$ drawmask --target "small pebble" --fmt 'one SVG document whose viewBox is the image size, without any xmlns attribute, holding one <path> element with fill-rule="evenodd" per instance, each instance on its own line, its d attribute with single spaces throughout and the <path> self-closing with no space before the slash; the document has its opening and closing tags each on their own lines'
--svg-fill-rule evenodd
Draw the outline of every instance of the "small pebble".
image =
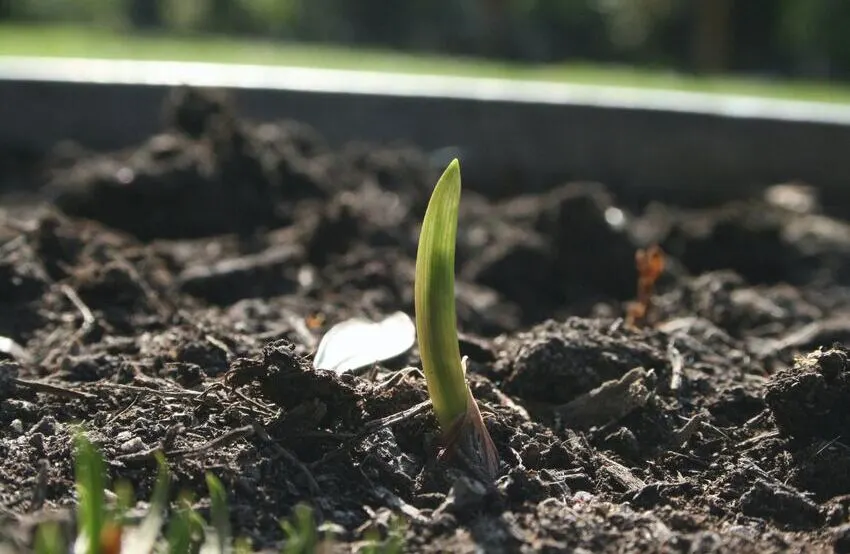
<svg viewBox="0 0 850 554">
<path fill-rule="evenodd" d="M 29 436 L 29 443 L 32 447 L 38 451 L 44 451 L 44 436 L 40 433 L 34 433 Z"/>
<path fill-rule="evenodd" d="M 464 476 L 457 479 L 449 492 L 443 505 L 439 507 L 437 511 L 457 514 L 474 511 L 480 508 L 483 504 L 488 492 L 486 487 L 479 482 Z"/>
<path fill-rule="evenodd" d="M 143 450 L 147 447 L 139 437 L 135 437 L 122 443 L 119 448 L 122 452 L 127 453 L 133 453 L 138 452 Z"/>
<path fill-rule="evenodd" d="M 573 502 L 578 504 L 581 503 L 587 503 L 592 501 L 596 497 L 592 493 L 585 491 L 576 491 L 572 497 Z"/>
<path fill-rule="evenodd" d="M 21 417 L 23 419 L 34 419 L 37 409 L 36 405 L 32 402 L 24 400 L 10 398 L 0 401 L 0 413 L 12 415 Z"/>
<path fill-rule="evenodd" d="M 39 433 L 48 436 L 54 435 L 56 431 L 57 421 L 53 416 L 45 416 L 29 430 L 31 434 Z"/>
<path fill-rule="evenodd" d="M 9 428 L 12 433 L 16 436 L 23 434 L 23 422 L 19 419 L 14 419 L 10 424 Z"/>
</svg>

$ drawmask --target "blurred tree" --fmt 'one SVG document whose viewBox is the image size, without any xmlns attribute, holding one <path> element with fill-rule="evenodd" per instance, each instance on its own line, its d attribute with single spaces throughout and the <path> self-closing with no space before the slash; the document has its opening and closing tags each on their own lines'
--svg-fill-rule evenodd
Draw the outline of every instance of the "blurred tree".
<svg viewBox="0 0 850 554">
<path fill-rule="evenodd" d="M 418 23 L 410 15 L 413 2 L 409 1 L 387 0 L 364 0 L 350 1 L 342 0 L 337 5 L 344 18 L 352 24 L 358 42 L 375 45 L 382 44 L 397 47 L 404 45 L 412 27 Z"/>
<path fill-rule="evenodd" d="M 847 29 L 850 22 L 850 3 L 846 0 L 784 0 L 784 9 L 780 35 L 793 54 L 795 68 L 798 72 L 811 77 L 828 77 L 837 73 L 846 76 L 850 73 L 850 34 Z"/>
<path fill-rule="evenodd" d="M 207 0 L 206 10 L 206 14 L 203 20 L 204 24 L 204 29 L 210 31 L 219 33 L 255 34 L 268 29 L 256 28 L 252 23 L 250 14 L 243 4 L 237 0 Z"/>
<path fill-rule="evenodd" d="M 130 0 L 128 14 L 128 19 L 133 27 L 141 29 L 149 29 L 161 27 L 163 24 L 163 17 L 160 0 Z"/>
<path fill-rule="evenodd" d="M 728 58 L 731 51 L 731 20 L 733 4 L 733 0 L 695 0 L 694 23 L 694 30 L 691 44 L 693 67 L 696 72 L 703 73 L 717 73 L 726 69 L 728 64 Z"/>
<path fill-rule="evenodd" d="M 850 77 L 850 0 L 0 0 L 0 19 L 71 22 L 81 24 L 110 25 L 128 24 L 137 29 L 169 28 L 173 30 L 260 35 L 299 40 L 367 44 L 382 47 L 507 58 L 529 61 L 578 60 L 621 63 L 707 72 L 740 71 L 779 74 L 795 73 L 811 77 Z"/>
</svg>

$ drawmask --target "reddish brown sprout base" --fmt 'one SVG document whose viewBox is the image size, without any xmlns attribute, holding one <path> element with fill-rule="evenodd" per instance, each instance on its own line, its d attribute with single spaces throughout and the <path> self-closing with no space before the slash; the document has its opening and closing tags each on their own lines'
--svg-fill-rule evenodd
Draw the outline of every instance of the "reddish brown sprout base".
<svg viewBox="0 0 850 554">
<path fill-rule="evenodd" d="M 665 262 L 664 253 L 658 245 L 652 245 L 647 250 L 639 249 L 636 253 L 635 258 L 638 275 L 637 300 L 629 304 L 626 320 L 629 326 L 644 327 L 649 321 L 652 308 L 652 299 L 655 283 L 664 270 Z"/>
</svg>

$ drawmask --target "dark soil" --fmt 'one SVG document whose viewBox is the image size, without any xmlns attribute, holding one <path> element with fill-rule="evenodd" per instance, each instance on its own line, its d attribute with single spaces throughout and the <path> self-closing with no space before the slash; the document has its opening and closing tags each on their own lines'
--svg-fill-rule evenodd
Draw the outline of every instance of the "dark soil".
<svg viewBox="0 0 850 554">
<path fill-rule="evenodd" d="M 96 154 L 65 146 L 52 155 L 44 172 L 26 178 L 30 198 L 7 200 L 0 215 L 0 335 L 15 342 L 0 341 L 0 511 L 10 537 L 25 541 L 34 523 L 73 505 L 72 432 L 81 422 L 106 456 L 111 480 L 128 479 L 142 499 L 151 493 L 157 447 L 167 452 L 177 487 L 193 491 L 205 511 L 205 471 L 214 471 L 227 487 L 235 531 L 261 549 L 281 544 L 280 522 L 302 500 L 315 508 L 321 521 L 335 523 L 343 550 L 356 544 L 371 526 L 385 530 L 390 512 L 404 515 L 409 552 L 850 552 L 850 385 L 850 223 L 825 215 L 812 188 L 787 184 L 710 206 L 678 206 L 662 198 L 652 205 L 594 183 L 554 184 L 548 192 L 490 200 L 481 190 L 464 190 L 458 242 L 458 309 L 462 353 L 470 357 L 469 378 L 502 459 L 501 478 L 489 488 L 454 459 L 438 459 L 440 433 L 431 410 L 421 410 L 388 426 L 373 424 L 427 400 L 425 384 L 416 350 L 367 373 L 342 375 L 312 370 L 311 355 L 325 330 L 352 316 L 382 317 L 400 309 L 413 315 L 413 274 L 419 224 L 439 171 L 422 151 L 358 145 L 332 150 L 315 131 L 293 122 L 255 124 L 241 119 L 221 100 L 179 90 L 171 101 L 171 126 L 131 151 Z M 635 250 L 658 243 L 668 255 L 666 270 L 656 287 L 652 327 L 633 329 L 623 319 L 636 290 Z M 847 206 L 830 206 L 830 213 L 850 213 Z"/>
</svg>

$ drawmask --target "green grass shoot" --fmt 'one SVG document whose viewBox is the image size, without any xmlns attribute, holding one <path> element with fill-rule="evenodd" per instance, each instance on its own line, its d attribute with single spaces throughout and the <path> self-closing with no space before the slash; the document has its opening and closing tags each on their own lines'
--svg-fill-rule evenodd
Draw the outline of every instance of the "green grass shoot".
<svg viewBox="0 0 850 554">
<path fill-rule="evenodd" d="M 453 160 L 440 178 L 432 194 L 421 228 L 416 263 L 415 286 L 415 308 L 417 335 L 422 363 L 435 414 L 445 430 L 467 411 L 468 396 L 457 336 L 454 282 L 455 246 L 461 189 L 460 168 L 457 160 Z"/>
<path fill-rule="evenodd" d="M 498 471 L 498 454 L 466 382 L 465 367 L 460 355 L 457 331 L 454 281 L 456 240 L 461 189 L 460 165 L 456 158 L 448 166 L 436 184 L 427 208 L 420 233 L 415 270 L 415 308 L 417 335 L 422 365 L 434 411 L 443 430 L 446 452 L 457 451 L 472 468 L 488 478 L 495 478 Z"/>
<path fill-rule="evenodd" d="M 231 532 L 226 492 L 219 479 L 211 473 L 206 473 L 206 479 L 211 501 L 211 523 L 215 534 L 214 543 L 217 543 L 218 548 L 217 552 L 223 554 L 228 551 L 231 540 Z"/>
<path fill-rule="evenodd" d="M 87 554 L 100 554 L 100 538 L 107 521 L 107 514 L 105 498 L 105 489 L 106 471 L 104 462 L 100 454 L 84 434 L 80 433 L 76 436 L 75 443 L 76 449 L 75 472 L 76 487 L 79 507 L 77 513 L 78 539 L 81 543 L 80 552 Z"/>
</svg>

